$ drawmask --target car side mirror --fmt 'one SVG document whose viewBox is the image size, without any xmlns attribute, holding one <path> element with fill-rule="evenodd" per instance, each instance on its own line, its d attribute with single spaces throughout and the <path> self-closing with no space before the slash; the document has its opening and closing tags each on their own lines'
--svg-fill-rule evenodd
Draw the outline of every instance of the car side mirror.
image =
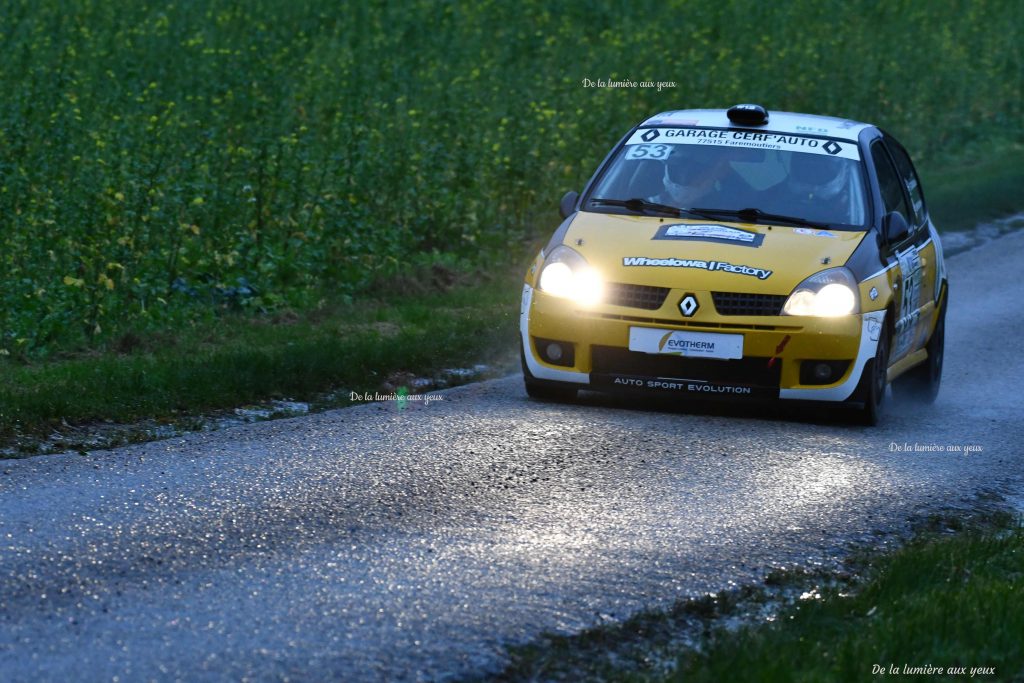
<svg viewBox="0 0 1024 683">
<path fill-rule="evenodd" d="M 909 234 L 909 226 L 905 218 L 901 212 L 897 211 L 889 212 L 883 219 L 884 232 L 889 245 L 897 244 L 905 239 Z"/>
<path fill-rule="evenodd" d="M 560 215 L 563 219 L 568 217 L 575 209 L 576 204 L 579 198 L 579 193 L 573 191 L 569 191 L 561 198 L 559 206 Z"/>
</svg>

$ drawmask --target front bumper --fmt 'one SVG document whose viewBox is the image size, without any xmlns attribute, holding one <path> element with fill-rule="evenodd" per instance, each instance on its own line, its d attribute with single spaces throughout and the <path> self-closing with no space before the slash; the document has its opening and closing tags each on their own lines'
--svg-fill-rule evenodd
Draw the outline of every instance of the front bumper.
<svg viewBox="0 0 1024 683">
<path fill-rule="evenodd" d="M 605 304 L 586 310 L 570 300 L 552 297 L 525 284 L 522 295 L 520 325 L 526 368 L 538 380 L 570 383 L 580 388 L 725 398 L 778 398 L 844 402 L 854 393 L 866 362 L 874 357 L 885 311 L 833 318 L 794 317 L 773 315 L 743 316 L 717 314 L 709 292 L 673 290 L 658 310 L 645 310 Z M 742 358 L 727 360 L 683 357 L 629 350 L 630 328 L 742 335 Z M 830 363 L 841 370 L 825 384 L 808 383 L 807 372 L 800 376 L 803 363 Z M 559 364 L 547 361 L 537 347 L 537 339 L 561 341 L 569 351 Z M 686 319 L 676 306 L 686 293 L 694 294 L 700 304 L 697 315 Z"/>
</svg>

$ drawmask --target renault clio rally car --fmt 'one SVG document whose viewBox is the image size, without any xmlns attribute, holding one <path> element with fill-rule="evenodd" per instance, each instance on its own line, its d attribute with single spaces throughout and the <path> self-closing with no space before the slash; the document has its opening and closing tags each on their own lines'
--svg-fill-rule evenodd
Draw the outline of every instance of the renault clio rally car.
<svg viewBox="0 0 1024 683">
<path fill-rule="evenodd" d="M 868 425 L 877 423 L 890 381 L 895 392 L 934 401 L 940 387 L 948 287 L 940 239 L 929 217 L 920 180 L 906 151 L 892 136 L 869 124 L 829 117 L 767 110 L 759 105 L 737 105 L 727 110 L 680 110 L 655 115 L 630 130 L 610 152 L 581 193 L 567 192 L 560 205 L 563 221 L 528 269 L 522 291 L 520 326 L 524 380 L 530 397 L 569 400 L 581 389 L 659 394 L 683 398 L 790 399 L 847 403 Z"/>
</svg>

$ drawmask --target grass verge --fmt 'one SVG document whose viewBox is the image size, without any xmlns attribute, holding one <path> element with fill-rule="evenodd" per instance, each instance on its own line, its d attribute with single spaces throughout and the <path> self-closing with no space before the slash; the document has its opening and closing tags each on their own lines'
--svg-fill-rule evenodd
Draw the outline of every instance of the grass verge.
<svg viewBox="0 0 1024 683">
<path fill-rule="evenodd" d="M 1006 148 L 993 152 L 986 150 L 985 156 L 979 157 L 976 151 L 962 158 L 952 159 L 934 168 L 925 166 L 920 169 L 930 214 L 941 231 L 959 231 L 971 229 L 979 223 L 1017 212 L 1023 208 L 1021 190 L 1024 185 L 1024 149 L 1009 144 Z"/>
<path fill-rule="evenodd" d="M 496 678 L 503 681 L 550 680 L 675 681 L 866 681 L 911 676 L 916 680 L 1024 680 L 1024 653 L 1019 636 L 1024 632 L 1024 527 L 1008 513 L 988 513 L 964 523 L 959 517 L 943 518 L 904 547 L 882 556 L 866 551 L 850 559 L 850 573 L 837 576 L 793 573 L 770 576 L 765 588 L 748 588 L 681 604 L 669 612 L 639 615 L 620 625 L 594 629 L 572 637 L 550 637 L 512 652 L 512 663 Z"/>
<path fill-rule="evenodd" d="M 39 364 L 0 363 L 0 440 L 43 435 L 58 426 L 107 421 L 122 423 L 148 418 L 173 418 L 275 398 L 307 398 L 333 389 L 364 393 L 388 389 L 389 378 L 428 373 L 442 368 L 484 362 L 507 368 L 518 322 L 519 268 L 507 269 L 477 277 L 478 281 L 442 291 L 403 292 L 402 284 L 391 283 L 381 298 L 331 308 L 265 317 L 229 316 L 213 323 L 164 334 L 128 335 L 117 348 Z"/>
</svg>

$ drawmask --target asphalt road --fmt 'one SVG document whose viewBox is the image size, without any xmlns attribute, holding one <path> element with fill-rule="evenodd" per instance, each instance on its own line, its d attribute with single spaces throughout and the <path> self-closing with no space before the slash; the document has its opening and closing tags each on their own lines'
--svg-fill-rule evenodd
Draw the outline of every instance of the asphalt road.
<svg viewBox="0 0 1024 683">
<path fill-rule="evenodd" d="M 0 464 L 0 681 L 268 680 L 441 680 L 500 667 L 505 647 L 547 631 L 570 632 L 678 599 L 760 580 L 770 568 L 834 563 L 852 542 L 890 543 L 911 516 L 943 507 L 970 505 L 979 491 L 1020 492 L 1024 436 L 1022 401 L 1024 318 L 1024 232 L 949 259 L 951 287 L 944 389 L 935 406 L 897 405 L 877 429 L 830 423 L 799 409 L 786 415 L 738 410 L 687 412 L 632 405 L 591 395 L 571 406 L 529 401 L 517 376 L 455 389 L 429 405 L 382 403 L 101 452 L 38 457 Z"/>
</svg>

